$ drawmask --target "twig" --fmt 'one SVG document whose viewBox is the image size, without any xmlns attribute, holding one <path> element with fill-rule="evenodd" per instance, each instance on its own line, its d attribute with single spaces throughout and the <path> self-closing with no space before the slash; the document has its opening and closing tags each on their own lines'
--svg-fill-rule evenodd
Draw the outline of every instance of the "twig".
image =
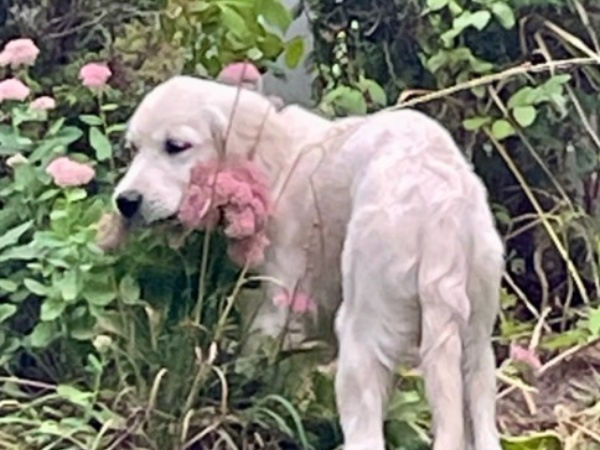
<svg viewBox="0 0 600 450">
<path fill-rule="evenodd" d="M 465 82 L 440 90 L 420 96 L 414 99 L 401 102 L 394 106 L 383 109 L 386 110 L 396 110 L 403 108 L 412 107 L 424 103 L 443 98 L 456 93 L 477 87 L 488 85 L 507 78 L 530 73 L 534 73 L 550 71 L 560 69 L 567 69 L 575 66 L 592 65 L 596 65 L 600 64 L 600 56 L 594 57 L 582 57 L 550 61 L 543 63 L 534 65 L 530 63 L 525 63 L 520 65 L 495 74 L 488 75 Z"/>
<path fill-rule="evenodd" d="M 490 129 L 486 126 L 485 131 L 488 137 L 503 159 L 519 183 L 528 199 L 537 213 L 543 218 L 543 225 L 561 257 L 565 262 L 569 273 L 576 285 L 585 304 L 589 304 L 590 300 L 584 284 L 573 262 L 565 248 L 558 237 L 556 232 L 544 216 L 544 212 L 541 206 L 533 194 L 523 175 L 512 159 L 508 155 L 506 150 L 499 141 L 495 138 Z M 489 93 L 494 94 L 493 89 Z"/>
<path fill-rule="evenodd" d="M 573 356 L 578 353 L 588 348 L 600 343 L 600 337 L 592 340 L 592 341 L 574 346 L 566 350 L 550 360 L 543 365 L 538 371 L 537 375 L 540 376 L 566 359 Z M 498 394 L 497 397 L 498 400 L 508 395 L 518 387 L 515 386 L 511 386 L 506 389 Z"/>
</svg>

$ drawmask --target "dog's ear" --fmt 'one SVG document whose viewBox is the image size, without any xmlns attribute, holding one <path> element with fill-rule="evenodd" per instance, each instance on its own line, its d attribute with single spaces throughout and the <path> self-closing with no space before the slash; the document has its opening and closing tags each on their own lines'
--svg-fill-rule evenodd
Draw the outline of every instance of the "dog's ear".
<svg viewBox="0 0 600 450">
<path fill-rule="evenodd" d="M 215 148 L 219 156 L 224 156 L 226 148 L 226 137 L 228 129 L 228 121 L 226 117 L 221 111 L 216 108 L 209 107 L 202 110 L 202 118 L 208 126 Z"/>
</svg>

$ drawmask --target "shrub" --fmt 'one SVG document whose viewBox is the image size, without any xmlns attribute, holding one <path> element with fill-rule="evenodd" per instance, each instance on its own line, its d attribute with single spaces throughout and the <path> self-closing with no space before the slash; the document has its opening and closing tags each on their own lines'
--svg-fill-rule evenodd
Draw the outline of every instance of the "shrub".
<svg viewBox="0 0 600 450">
<path fill-rule="evenodd" d="M 125 249 L 109 254 L 103 253 L 96 243 L 97 233 L 111 207 L 111 192 L 129 156 L 118 149 L 126 119 L 140 96 L 156 80 L 151 76 L 123 89 L 123 68 L 116 62 L 121 58 L 131 64 L 130 55 L 112 53 L 117 46 L 135 48 L 135 44 L 126 41 L 128 35 L 149 31 L 151 21 L 138 19 L 119 24 L 110 48 L 95 38 L 82 48 L 73 42 L 59 61 L 48 58 L 48 42 L 38 51 L 38 39 L 12 42 L 0 57 L 3 64 L 0 86 L 0 360 L 0 402 L 7 406 L 0 415 L 0 441 L 3 447 L 107 449 L 122 448 L 226 448 L 244 445 L 271 445 L 295 439 L 305 448 L 311 448 L 299 412 L 285 396 L 306 383 L 292 355 L 278 355 L 276 342 L 257 355 L 245 356 L 240 352 L 246 335 L 235 304 L 240 290 L 253 280 L 229 264 L 222 241 L 201 234 L 190 236 L 183 244 L 176 230 L 146 230 L 134 234 Z M 276 2 L 216 2 L 205 10 L 179 10 L 174 1 L 157 13 L 161 49 L 197 42 L 204 46 L 188 54 L 181 53 L 181 70 L 212 74 L 234 58 L 251 58 L 262 64 L 277 57 L 287 45 L 256 21 L 259 15 L 283 29 L 290 23 L 289 13 Z M 7 22 L 22 24 L 24 10 L 55 13 L 54 7 L 25 5 Z M 193 21 L 196 34 L 185 37 L 169 31 L 169 27 L 181 27 L 180 21 Z M 74 15 L 90 15 L 83 2 L 74 2 Z M 111 18 L 102 13 L 97 21 L 105 26 Z M 251 34 L 238 34 L 247 28 Z"/>
</svg>

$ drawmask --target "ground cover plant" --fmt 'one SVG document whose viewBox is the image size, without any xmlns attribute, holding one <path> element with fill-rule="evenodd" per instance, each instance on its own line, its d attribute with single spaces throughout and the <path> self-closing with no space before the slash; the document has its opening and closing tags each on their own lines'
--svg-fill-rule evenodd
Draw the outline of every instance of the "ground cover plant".
<svg viewBox="0 0 600 450">
<path fill-rule="evenodd" d="M 340 444 L 330 367 L 310 366 L 317 345 L 292 354 L 279 351 L 279 342 L 269 342 L 255 355 L 242 352 L 247 330 L 239 314 L 260 280 L 231 264 L 219 237 L 199 233 L 181 241 L 176 229 L 139 231 L 118 252 L 102 253 L 95 239 L 107 223 L 111 190 L 130 157 L 121 144 L 124 123 L 140 96 L 158 81 L 176 72 L 215 76 L 227 63 L 248 58 L 262 68 L 271 67 L 280 55 L 293 67 L 304 52 L 301 39 L 281 40 L 293 16 L 276 0 L 161 0 L 116 4 L 107 0 L 72 0 L 56 3 L 0 0 L 0 235 L 0 449 L 333 449 Z M 508 248 L 502 313 L 496 334 L 499 385 L 499 418 L 506 449 L 600 449 L 600 307 L 598 301 L 598 115 L 598 10 L 593 1 L 415 0 L 388 2 L 356 0 L 344 2 L 308 2 L 315 38 L 315 100 L 324 114 L 343 115 L 405 105 L 426 109 L 452 130 L 490 189 L 496 216 Z M 426 449 L 430 443 L 428 411 L 418 371 L 403 371 L 388 411 L 386 429 L 390 449 Z"/>
</svg>

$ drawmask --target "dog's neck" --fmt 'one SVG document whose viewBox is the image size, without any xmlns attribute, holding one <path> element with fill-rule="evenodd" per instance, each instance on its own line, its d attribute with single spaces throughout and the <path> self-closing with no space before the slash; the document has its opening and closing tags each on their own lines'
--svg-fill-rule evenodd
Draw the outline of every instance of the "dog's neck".
<svg viewBox="0 0 600 450">
<path fill-rule="evenodd" d="M 279 185 L 282 181 L 282 177 L 287 177 L 296 161 L 304 143 L 312 141 L 318 141 L 320 136 L 331 127 L 331 122 L 301 107 L 293 105 L 284 108 L 280 111 L 270 107 L 266 113 L 259 115 L 255 113 L 236 117 L 227 137 L 227 152 L 233 151 L 245 154 L 248 159 L 256 163 L 259 169 L 267 176 L 272 187 Z"/>
</svg>

